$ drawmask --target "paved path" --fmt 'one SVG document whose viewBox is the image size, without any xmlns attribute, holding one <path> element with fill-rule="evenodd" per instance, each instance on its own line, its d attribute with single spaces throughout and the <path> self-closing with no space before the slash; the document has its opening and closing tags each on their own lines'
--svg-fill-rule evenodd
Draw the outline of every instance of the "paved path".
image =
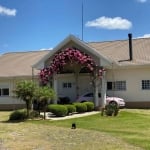
<svg viewBox="0 0 150 150">
<path fill-rule="evenodd" d="M 79 114 L 75 114 L 63 117 L 56 117 L 53 115 L 51 115 L 53 114 L 49 112 L 47 113 L 46 114 L 46 119 L 55 120 L 62 120 L 74 118 L 87 116 L 100 113 L 99 111 L 93 111 L 91 112 L 87 112 Z M 43 115 L 43 113 L 40 114 Z"/>
</svg>

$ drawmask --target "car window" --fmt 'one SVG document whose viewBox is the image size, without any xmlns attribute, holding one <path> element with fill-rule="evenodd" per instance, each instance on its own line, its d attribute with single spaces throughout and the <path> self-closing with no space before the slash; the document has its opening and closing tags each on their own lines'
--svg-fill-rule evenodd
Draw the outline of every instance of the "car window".
<svg viewBox="0 0 150 150">
<path fill-rule="evenodd" d="M 89 93 L 85 95 L 83 96 L 85 97 L 93 97 L 93 93 Z"/>
</svg>

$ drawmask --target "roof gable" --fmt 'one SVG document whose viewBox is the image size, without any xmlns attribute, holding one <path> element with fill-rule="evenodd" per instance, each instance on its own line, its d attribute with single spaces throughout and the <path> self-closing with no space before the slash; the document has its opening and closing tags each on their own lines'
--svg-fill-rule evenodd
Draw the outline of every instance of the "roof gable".
<svg viewBox="0 0 150 150">
<path fill-rule="evenodd" d="M 80 47 L 82 48 L 79 48 L 80 50 L 85 49 L 83 50 L 87 53 L 93 54 L 92 55 L 97 57 L 101 60 L 99 60 L 99 64 L 97 64 L 103 66 L 106 65 L 106 66 L 111 64 L 111 61 L 110 61 L 103 55 L 96 50 L 91 47 L 86 43 L 84 42 L 72 35 L 70 35 L 61 42 L 51 51 L 40 60 L 35 64 L 32 66 L 38 69 L 40 69 L 44 67 L 44 62 L 51 57 L 60 50 L 63 49 L 65 49 L 63 48 L 71 43 L 73 43 L 72 46 L 74 46 L 78 45 Z"/>
</svg>

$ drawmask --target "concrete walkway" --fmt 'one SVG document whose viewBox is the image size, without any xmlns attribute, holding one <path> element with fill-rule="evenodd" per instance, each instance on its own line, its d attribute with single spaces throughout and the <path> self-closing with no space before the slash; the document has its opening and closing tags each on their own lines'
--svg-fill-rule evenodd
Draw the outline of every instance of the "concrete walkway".
<svg viewBox="0 0 150 150">
<path fill-rule="evenodd" d="M 95 114 L 99 114 L 98 113 L 100 114 L 100 111 L 93 111 L 91 112 L 87 112 L 79 114 L 78 113 L 71 115 L 63 117 L 57 117 L 52 114 L 53 113 L 47 112 L 46 115 L 46 119 L 55 120 L 62 120 L 75 118 L 87 116 Z M 40 114 L 43 115 L 43 113 Z"/>
</svg>

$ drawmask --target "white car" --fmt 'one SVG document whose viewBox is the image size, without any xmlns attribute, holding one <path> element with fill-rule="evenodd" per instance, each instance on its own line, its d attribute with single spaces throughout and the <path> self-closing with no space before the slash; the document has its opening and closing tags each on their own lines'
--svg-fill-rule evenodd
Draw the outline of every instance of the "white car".
<svg viewBox="0 0 150 150">
<path fill-rule="evenodd" d="M 124 99 L 116 97 L 112 97 L 106 96 L 106 104 L 111 104 L 109 103 L 116 105 L 118 105 L 120 107 L 125 107 L 125 103 Z M 94 96 L 93 93 L 89 92 L 90 93 L 86 93 L 80 96 L 77 100 L 79 102 L 93 101 L 94 100 Z M 101 100 L 101 94 L 99 93 L 98 95 Z"/>
</svg>

